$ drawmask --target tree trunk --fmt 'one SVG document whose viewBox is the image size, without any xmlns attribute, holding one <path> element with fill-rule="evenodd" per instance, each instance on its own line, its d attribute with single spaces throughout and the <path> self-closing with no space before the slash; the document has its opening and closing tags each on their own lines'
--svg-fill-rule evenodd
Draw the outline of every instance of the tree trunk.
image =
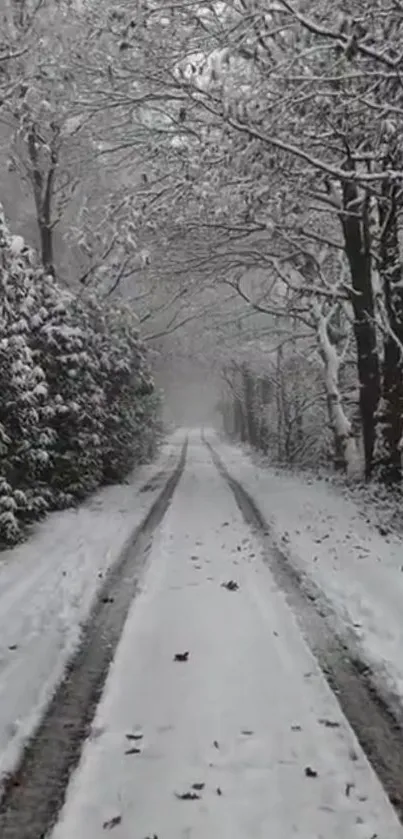
<svg viewBox="0 0 403 839">
<path fill-rule="evenodd" d="M 53 241 L 52 206 L 54 183 L 58 161 L 58 144 L 59 130 L 56 125 L 52 126 L 52 139 L 50 153 L 50 161 L 47 169 L 40 158 L 39 151 L 44 142 L 38 135 L 35 124 L 32 123 L 27 139 L 29 156 L 31 165 L 31 177 L 36 211 L 36 215 L 40 241 L 41 260 L 45 271 L 55 277 Z"/>
<path fill-rule="evenodd" d="M 45 272 L 55 277 L 54 255 L 53 246 L 53 231 L 48 219 L 44 221 L 43 217 L 38 219 L 38 223 L 40 238 L 41 259 Z"/>
<path fill-rule="evenodd" d="M 344 236 L 346 253 L 350 268 L 353 292 L 351 300 L 354 313 L 354 329 L 357 351 L 357 361 L 360 392 L 359 401 L 363 432 L 366 480 L 370 478 L 373 470 L 376 414 L 380 395 L 380 375 L 377 351 L 374 315 L 374 303 L 371 273 L 371 262 L 368 217 L 368 197 L 360 200 L 356 184 L 352 182 L 343 184 L 343 209 L 340 215 Z M 354 168 L 352 163 L 349 168 Z"/>
<path fill-rule="evenodd" d="M 380 224 L 382 233 L 380 243 L 380 271 L 386 311 L 390 331 L 384 338 L 384 356 L 382 368 L 382 397 L 379 418 L 379 430 L 381 437 L 381 442 L 379 462 L 381 479 L 388 485 L 400 483 L 402 478 L 402 467 L 400 446 L 403 435 L 403 373 L 402 369 L 403 323 L 403 304 L 402 273 L 398 235 L 398 194 L 396 185 L 386 181 L 383 187 L 380 205 Z"/>
<path fill-rule="evenodd" d="M 280 462 L 282 461 L 284 453 L 284 439 L 285 435 L 284 430 L 284 401 L 282 371 L 282 367 L 283 351 L 280 345 L 277 350 L 276 367 L 276 402 L 277 424 L 277 455 Z"/>
<path fill-rule="evenodd" d="M 256 433 L 255 412 L 255 390 L 253 377 L 245 364 L 242 369 L 244 400 L 246 417 L 247 432 L 248 442 L 254 447 L 256 447 L 256 441 L 257 437 Z"/>
<path fill-rule="evenodd" d="M 351 423 L 343 409 L 339 385 L 339 376 L 340 360 L 336 349 L 330 339 L 328 332 L 328 322 L 326 316 L 321 312 L 318 304 L 314 302 L 314 312 L 317 329 L 317 336 L 320 354 L 324 365 L 326 393 L 330 424 L 334 435 L 335 445 L 335 464 L 340 464 L 349 477 L 357 477 L 361 472 L 358 450 Z"/>
<path fill-rule="evenodd" d="M 259 395 L 259 449 L 266 455 L 268 451 L 268 443 L 269 431 L 267 423 L 265 408 L 268 400 L 268 396 L 270 392 L 270 384 L 265 376 L 261 376 L 258 381 L 259 389 L 258 387 Z"/>
</svg>

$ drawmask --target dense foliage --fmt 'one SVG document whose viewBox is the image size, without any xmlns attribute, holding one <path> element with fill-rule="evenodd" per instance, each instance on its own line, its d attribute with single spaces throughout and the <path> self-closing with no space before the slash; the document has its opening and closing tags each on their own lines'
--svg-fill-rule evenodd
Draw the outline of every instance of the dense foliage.
<svg viewBox="0 0 403 839">
<path fill-rule="evenodd" d="M 83 498 L 102 484 L 120 480 L 145 456 L 149 456 L 158 434 L 158 400 L 147 363 L 144 347 L 138 335 L 134 311 L 121 305 L 104 307 L 93 298 L 71 296 L 37 265 L 34 253 L 26 247 L 21 237 L 11 236 L 1 213 L 0 227 L 0 544 L 13 544 L 22 538 L 28 524 L 50 510 L 63 507 Z"/>
</svg>

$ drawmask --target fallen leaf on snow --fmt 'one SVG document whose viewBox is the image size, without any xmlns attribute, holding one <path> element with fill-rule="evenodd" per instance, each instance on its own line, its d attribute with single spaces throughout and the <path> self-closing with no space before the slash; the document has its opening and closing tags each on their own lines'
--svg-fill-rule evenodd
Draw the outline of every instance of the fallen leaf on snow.
<svg viewBox="0 0 403 839">
<path fill-rule="evenodd" d="M 128 740 L 138 741 L 144 738 L 142 733 L 129 733 L 125 735 Z"/>
<path fill-rule="evenodd" d="M 109 820 L 105 821 L 103 824 L 103 829 L 107 829 L 110 830 L 122 823 L 122 816 L 118 815 Z"/>
<path fill-rule="evenodd" d="M 125 755 L 128 755 L 141 754 L 141 749 L 137 747 L 133 747 L 125 751 Z"/>
<path fill-rule="evenodd" d="M 297 724 L 291 726 L 291 730 L 297 732 L 302 731 L 302 729 L 301 725 Z"/>
<path fill-rule="evenodd" d="M 174 661 L 179 662 L 187 662 L 189 657 L 189 651 L 186 651 L 182 653 L 176 653 L 174 657 Z"/>
<path fill-rule="evenodd" d="M 355 784 L 350 782 L 351 783 L 347 783 L 345 789 L 345 793 L 346 797 L 349 797 L 350 795 L 351 790 L 354 788 Z"/>
<path fill-rule="evenodd" d="M 376 525 L 376 527 L 381 536 L 385 536 L 389 535 L 389 531 L 384 527 L 380 525 Z"/>
<path fill-rule="evenodd" d="M 214 740 L 213 742 L 213 746 L 217 749 L 219 749 L 219 744 L 217 740 Z"/>
<path fill-rule="evenodd" d="M 188 792 L 181 794 L 175 793 L 175 796 L 180 800 L 200 800 L 200 796 L 195 792 L 188 791 Z"/>
<path fill-rule="evenodd" d="M 324 718 L 320 718 L 318 722 L 328 728 L 336 728 L 340 727 L 340 723 L 339 722 Z"/>
<path fill-rule="evenodd" d="M 203 782 L 201 783 L 196 783 L 192 784 L 192 789 L 199 791 L 203 790 L 205 786 L 205 783 Z"/>
<path fill-rule="evenodd" d="M 224 582 L 220 585 L 230 591 L 236 591 L 239 589 L 239 585 L 236 581 L 232 580 L 228 580 L 230 581 Z"/>
<path fill-rule="evenodd" d="M 311 766 L 307 766 L 305 769 L 305 776 L 311 778 L 315 778 L 318 776 L 318 772 L 310 767 Z"/>
<path fill-rule="evenodd" d="M 216 792 L 218 796 L 222 796 L 222 792 L 220 787 L 217 787 Z"/>
</svg>

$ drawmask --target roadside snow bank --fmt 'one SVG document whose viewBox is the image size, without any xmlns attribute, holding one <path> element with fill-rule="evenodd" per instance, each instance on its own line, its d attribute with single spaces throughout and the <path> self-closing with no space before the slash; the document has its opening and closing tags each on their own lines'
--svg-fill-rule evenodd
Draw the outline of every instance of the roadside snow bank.
<svg viewBox="0 0 403 839">
<path fill-rule="evenodd" d="M 333 606 L 343 625 L 359 644 L 367 663 L 375 669 L 380 679 L 387 679 L 387 689 L 403 700 L 403 542 L 396 533 L 382 536 L 368 517 L 366 521 L 358 506 L 350 496 L 343 497 L 342 488 L 334 487 L 324 480 L 298 475 L 282 474 L 279 470 L 254 463 L 243 449 L 224 442 L 210 432 L 207 437 L 216 449 L 232 476 L 237 479 L 255 500 L 271 528 L 272 535 L 283 552 L 319 586 Z"/>
<path fill-rule="evenodd" d="M 0 554 L 0 777 L 13 768 L 18 760 L 22 747 L 33 731 L 63 674 L 67 661 L 79 642 L 81 626 L 88 614 L 106 571 L 116 560 L 130 535 L 144 518 L 161 488 L 152 481 L 162 469 L 173 468 L 183 442 L 183 435 L 176 433 L 167 441 L 155 463 L 140 467 L 127 483 L 106 488 L 98 492 L 80 507 L 53 514 L 37 527 L 30 539 L 19 547 Z"/>
</svg>

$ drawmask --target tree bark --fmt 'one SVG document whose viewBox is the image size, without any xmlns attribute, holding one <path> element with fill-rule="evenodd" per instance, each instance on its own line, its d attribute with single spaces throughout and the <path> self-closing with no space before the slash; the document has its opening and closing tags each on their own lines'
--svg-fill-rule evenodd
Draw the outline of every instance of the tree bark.
<svg viewBox="0 0 403 839">
<path fill-rule="evenodd" d="M 252 375 L 245 364 L 242 367 L 243 390 L 246 419 L 247 438 L 249 443 L 255 448 L 257 437 L 256 433 L 255 410 L 255 389 Z"/>
<path fill-rule="evenodd" d="M 350 268 L 352 284 L 352 296 L 351 300 L 354 314 L 354 329 L 357 351 L 357 361 L 360 392 L 359 401 L 362 424 L 365 462 L 365 476 L 368 481 L 373 473 L 376 419 L 376 413 L 380 396 L 380 374 L 376 342 L 376 336 L 374 316 L 374 301 L 371 272 L 371 261 L 368 218 L 368 196 L 360 199 L 356 183 L 346 182 L 343 186 L 343 207 L 340 216 L 344 237 L 346 253 Z M 350 163 L 349 168 L 353 169 L 354 164 Z"/>
<path fill-rule="evenodd" d="M 54 182 L 58 160 L 57 142 L 59 133 L 57 126 L 53 127 L 52 147 L 50 153 L 50 160 L 47 171 L 43 171 L 43 165 L 40 160 L 39 149 L 42 142 L 37 133 L 35 124 L 32 125 L 28 135 L 28 150 L 31 166 L 31 177 L 33 189 L 40 243 L 41 260 L 45 271 L 55 277 L 53 240 L 52 203 Z"/>
<path fill-rule="evenodd" d="M 403 324 L 403 304 L 402 271 L 398 235 L 398 193 L 396 185 L 385 180 L 382 192 L 382 198 L 379 209 L 381 230 L 380 251 L 380 273 L 389 330 L 384 339 L 384 355 L 382 369 L 382 397 L 379 415 L 380 450 L 379 465 L 380 478 L 388 485 L 400 483 L 402 478 L 401 442 L 403 435 L 403 372 L 402 368 Z"/>
<path fill-rule="evenodd" d="M 276 365 L 276 402 L 277 424 L 277 455 L 280 462 L 282 461 L 284 454 L 285 425 L 284 420 L 284 405 L 283 382 L 282 369 L 283 351 L 280 345 L 277 350 Z"/>
<path fill-rule="evenodd" d="M 328 332 L 328 324 L 326 316 L 320 311 L 319 305 L 314 303 L 314 311 L 317 328 L 317 335 L 319 350 L 324 366 L 326 393 L 330 424 L 333 432 L 335 443 L 335 463 L 341 460 L 342 467 L 349 477 L 358 477 L 361 471 L 360 461 L 356 442 L 353 432 L 352 425 L 343 408 L 339 385 L 339 378 L 340 360 L 336 349 L 330 339 Z"/>
<path fill-rule="evenodd" d="M 42 219 L 38 221 L 40 237 L 41 259 L 45 272 L 55 277 L 54 255 L 53 246 L 53 231 L 48 222 Z"/>
</svg>

